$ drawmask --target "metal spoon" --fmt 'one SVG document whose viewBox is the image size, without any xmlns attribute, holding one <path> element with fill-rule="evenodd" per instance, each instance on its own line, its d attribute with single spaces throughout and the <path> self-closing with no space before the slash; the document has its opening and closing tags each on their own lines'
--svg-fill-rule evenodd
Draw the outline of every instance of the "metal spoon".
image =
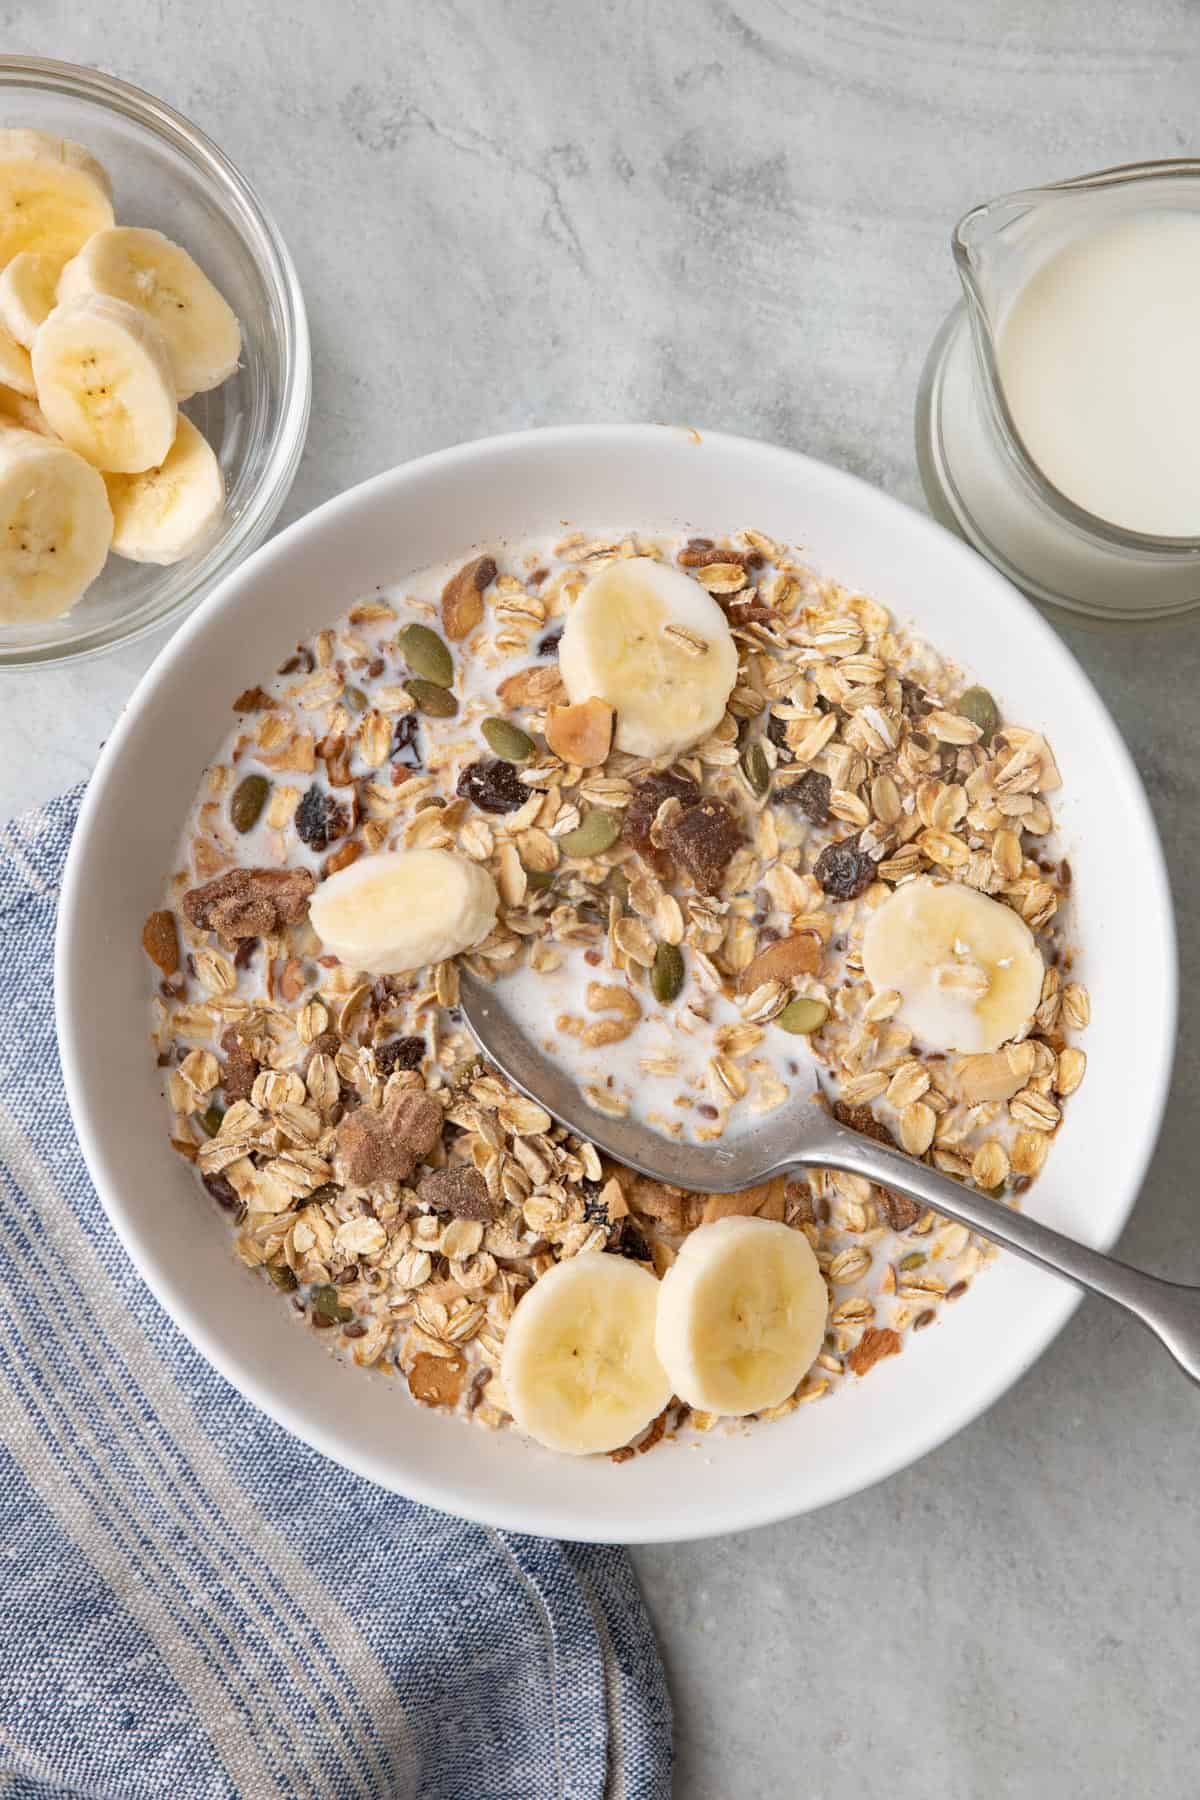
<svg viewBox="0 0 1200 1800">
<path fill-rule="evenodd" d="M 1031 1262 L 1121 1306 L 1151 1330 L 1190 1377 L 1200 1383 L 1200 1289 L 1165 1281 L 1096 1251 L 916 1161 L 900 1151 L 841 1126 L 821 1103 L 780 1108 L 753 1131 L 725 1143 L 697 1145 L 673 1140 L 631 1120 L 610 1117 L 590 1105 L 568 1073 L 541 1052 L 503 1008 L 500 990 L 462 970 L 460 1001 L 463 1016 L 484 1053 L 516 1087 L 547 1109 L 560 1123 L 631 1169 L 665 1183 L 698 1192 L 729 1192 L 758 1184 L 793 1170 L 826 1166 L 856 1174 L 904 1195 L 1025 1257 Z"/>
</svg>

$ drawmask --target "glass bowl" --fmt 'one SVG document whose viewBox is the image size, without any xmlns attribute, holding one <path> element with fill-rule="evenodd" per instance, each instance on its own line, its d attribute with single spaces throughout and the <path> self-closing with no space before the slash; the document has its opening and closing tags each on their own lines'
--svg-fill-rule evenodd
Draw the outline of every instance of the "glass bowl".
<svg viewBox="0 0 1200 1800">
<path fill-rule="evenodd" d="M 170 107 L 128 84 L 90 68 L 45 59 L 0 56 L 0 125 L 38 128 L 80 142 L 100 160 L 112 178 L 117 222 L 158 228 L 185 246 L 226 297 L 242 324 L 242 356 L 236 374 L 219 388 L 188 400 L 184 409 L 213 445 L 226 480 L 227 504 L 217 535 L 189 559 L 166 568 L 110 557 L 104 571 L 71 611 L 58 619 L 0 626 L 0 667 L 47 665 L 85 658 L 131 641 L 182 615 L 266 537 L 292 484 L 303 447 L 311 399 L 310 343 L 303 299 L 294 265 L 277 228 L 249 183 L 213 143 Z"/>
</svg>

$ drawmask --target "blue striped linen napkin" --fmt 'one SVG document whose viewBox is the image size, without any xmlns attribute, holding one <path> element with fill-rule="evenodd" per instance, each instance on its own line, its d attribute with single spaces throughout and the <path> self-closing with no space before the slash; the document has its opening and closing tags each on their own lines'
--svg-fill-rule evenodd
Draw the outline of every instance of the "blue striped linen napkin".
<svg viewBox="0 0 1200 1800">
<path fill-rule="evenodd" d="M 0 1797 L 4 1800 L 267 1800 L 668 1800 L 671 1756 L 670 1705 L 650 1623 L 625 1553 L 481 1529 L 400 1499 L 337 1467 L 254 1409 L 199 1357 L 146 1290 L 107 1223 L 75 1142 L 57 1060 L 51 995 L 52 935 L 60 874 L 80 801 L 76 792 L 0 830 L 0 1533 L 4 1627 L 0 1645 Z"/>
</svg>

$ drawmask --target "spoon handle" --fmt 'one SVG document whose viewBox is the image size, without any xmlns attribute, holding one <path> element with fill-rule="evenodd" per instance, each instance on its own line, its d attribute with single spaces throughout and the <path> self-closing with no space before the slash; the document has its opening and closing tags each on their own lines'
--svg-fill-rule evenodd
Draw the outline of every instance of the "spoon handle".
<svg viewBox="0 0 1200 1800">
<path fill-rule="evenodd" d="M 1150 1329 L 1194 1382 L 1200 1382 L 1200 1289 L 1165 1281 L 1087 1247 L 1027 1215 L 990 1198 L 884 1144 L 832 1124 L 817 1144 L 805 1145 L 796 1162 L 805 1167 L 825 1166 L 856 1174 L 901 1193 L 1026 1258 L 1033 1263 L 1121 1306 Z"/>
</svg>

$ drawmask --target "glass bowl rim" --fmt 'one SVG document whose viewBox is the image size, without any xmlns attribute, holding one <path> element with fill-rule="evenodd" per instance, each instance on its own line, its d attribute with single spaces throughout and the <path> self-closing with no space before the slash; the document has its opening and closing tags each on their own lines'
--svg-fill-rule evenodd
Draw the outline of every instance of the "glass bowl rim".
<svg viewBox="0 0 1200 1800">
<path fill-rule="evenodd" d="M 306 439 L 312 389 L 310 337 L 303 295 L 294 262 L 275 221 L 250 182 L 216 143 L 175 109 L 139 87 L 94 68 L 42 57 L 1 55 L 0 92 L 23 87 L 91 102 L 140 126 L 171 147 L 219 188 L 227 219 L 248 246 L 281 317 L 282 402 L 280 418 L 266 452 L 264 464 L 244 512 L 197 566 L 188 582 L 167 604 L 128 627 L 119 620 L 81 631 L 77 638 L 52 647 L 0 647 L 0 669 L 60 667 L 85 661 L 138 640 L 181 617 L 266 538 L 293 484 Z"/>
</svg>

